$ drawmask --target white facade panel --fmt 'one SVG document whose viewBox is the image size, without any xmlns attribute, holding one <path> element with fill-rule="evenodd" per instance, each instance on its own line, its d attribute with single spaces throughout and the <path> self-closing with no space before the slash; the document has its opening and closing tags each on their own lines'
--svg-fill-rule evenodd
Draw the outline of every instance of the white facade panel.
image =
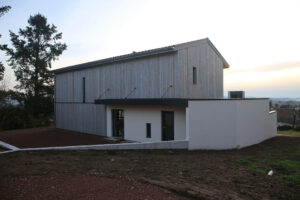
<svg viewBox="0 0 300 200">
<path fill-rule="evenodd" d="M 238 101 L 237 104 L 238 112 L 236 117 L 237 123 L 237 146 L 243 147 L 252 145 L 260 142 L 267 139 L 276 136 L 277 130 L 276 120 L 277 122 L 276 111 L 271 114 L 269 112 L 269 100 L 244 100 L 242 101 Z"/>
<path fill-rule="evenodd" d="M 240 148 L 256 144 L 276 135 L 276 113 L 269 113 L 269 108 L 268 99 L 258 99 L 254 100 L 231 100 L 189 101 L 188 124 L 189 145 L 189 149 L 225 149 Z"/>
<path fill-rule="evenodd" d="M 235 102 L 231 101 L 225 101 L 189 101 L 189 149 L 230 149 L 236 147 L 236 112 L 237 114 Z"/>
<path fill-rule="evenodd" d="M 107 106 L 106 112 L 107 120 L 107 136 L 112 138 L 112 118 L 111 109 L 124 109 L 124 139 L 142 142 L 156 142 L 161 141 L 162 137 L 161 116 L 161 111 L 174 111 L 174 140 L 185 140 L 186 138 L 185 129 L 186 131 L 185 120 L 185 108 L 171 107 L 146 106 Z M 146 138 L 146 123 L 151 123 L 151 138 Z"/>
</svg>

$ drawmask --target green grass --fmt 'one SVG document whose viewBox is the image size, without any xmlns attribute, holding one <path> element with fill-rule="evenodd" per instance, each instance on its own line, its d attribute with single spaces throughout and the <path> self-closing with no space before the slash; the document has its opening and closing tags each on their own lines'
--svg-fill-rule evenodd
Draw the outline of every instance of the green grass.
<svg viewBox="0 0 300 200">
<path fill-rule="evenodd" d="M 278 131 L 279 134 L 292 135 L 296 136 L 300 136 L 300 131 L 290 130 L 286 131 Z"/>
<path fill-rule="evenodd" d="M 256 164 L 258 160 L 255 159 L 251 157 L 246 157 L 248 158 L 242 159 L 237 160 L 235 161 L 246 166 L 246 169 L 253 172 L 261 173 L 265 173 L 265 171 L 261 168 L 256 165 Z"/>
<path fill-rule="evenodd" d="M 262 160 L 262 162 L 274 169 L 275 173 L 277 173 L 280 178 L 287 182 L 300 188 L 300 145 L 298 145 L 297 150 L 294 152 L 287 154 L 283 154 L 279 156 L 265 159 Z"/>
<path fill-rule="evenodd" d="M 262 159 L 255 159 L 251 157 L 246 157 L 248 158 L 236 160 L 236 162 L 241 164 L 245 166 L 246 169 L 250 171 L 267 175 L 269 169 L 274 171 L 274 176 L 276 176 L 280 177 L 280 179 L 289 184 L 300 188 L 300 145 L 298 145 L 297 150 L 291 153 L 286 154 L 282 154 L 278 156 Z"/>
<path fill-rule="evenodd" d="M 243 164 L 247 164 L 248 165 L 252 163 L 254 160 L 255 162 L 255 159 L 251 157 L 246 157 L 248 158 L 236 160 L 236 162 Z"/>
</svg>

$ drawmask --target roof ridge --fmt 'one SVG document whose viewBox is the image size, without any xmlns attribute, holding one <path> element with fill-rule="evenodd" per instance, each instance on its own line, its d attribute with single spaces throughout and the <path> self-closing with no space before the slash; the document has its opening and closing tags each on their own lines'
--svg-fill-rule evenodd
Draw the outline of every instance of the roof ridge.
<svg viewBox="0 0 300 200">
<path fill-rule="evenodd" d="M 196 42 L 208 40 L 210 39 L 207 37 L 206 38 L 198 39 L 199 40 L 194 40 L 190 41 L 177 44 L 173 45 L 174 46 L 178 46 L 190 44 Z"/>
<path fill-rule="evenodd" d="M 208 43 L 219 56 L 220 56 L 224 63 L 224 68 L 228 68 L 228 63 L 212 43 L 209 39 L 208 37 L 200 39 L 191 41 L 177 44 L 168 46 L 145 50 L 137 52 L 133 51 L 132 53 L 120 55 L 92 61 L 69 66 L 52 70 L 53 73 L 59 73 L 74 70 L 87 68 L 92 67 L 97 65 L 101 65 L 115 62 L 119 62 L 125 60 L 134 59 L 142 57 L 151 56 L 165 53 L 169 53 L 177 51 L 176 47 L 193 43 L 201 41 L 207 41 Z"/>
</svg>

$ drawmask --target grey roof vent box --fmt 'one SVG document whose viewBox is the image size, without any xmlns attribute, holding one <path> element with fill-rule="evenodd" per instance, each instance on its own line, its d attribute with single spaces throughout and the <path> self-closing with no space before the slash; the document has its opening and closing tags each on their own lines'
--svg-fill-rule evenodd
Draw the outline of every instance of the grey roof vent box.
<svg viewBox="0 0 300 200">
<path fill-rule="evenodd" d="M 245 91 L 229 91 L 228 94 L 228 98 L 233 99 L 231 98 L 235 99 L 233 98 L 241 99 L 245 98 Z"/>
</svg>

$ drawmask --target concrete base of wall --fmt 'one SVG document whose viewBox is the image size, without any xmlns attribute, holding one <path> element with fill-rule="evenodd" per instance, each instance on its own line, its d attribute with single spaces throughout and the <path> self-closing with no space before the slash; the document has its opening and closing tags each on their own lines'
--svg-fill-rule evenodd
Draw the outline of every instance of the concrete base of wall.
<svg viewBox="0 0 300 200">
<path fill-rule="evenodd" d="M 9 144 L 2 141 L 0 141 L 0 147 L 2 147 L 9 150 L 14 150 L 12 151 L 16 150 L 19 150 L 19 148 Z"/>
<path fill-rule="evenodd" d="M 16 151 L 30 151 L 51 150 L 127 150 L 148 149 L 188 149 L 188 141 L 184 140 L 180 141 L 166 141 L 160 142 L 130 143 L 113 144 L 93 145 L 87 145 L 71 146 L 55 147 L 51 147 L 31 148 L 27 148 L 15 150 Z"/>
</svg>

